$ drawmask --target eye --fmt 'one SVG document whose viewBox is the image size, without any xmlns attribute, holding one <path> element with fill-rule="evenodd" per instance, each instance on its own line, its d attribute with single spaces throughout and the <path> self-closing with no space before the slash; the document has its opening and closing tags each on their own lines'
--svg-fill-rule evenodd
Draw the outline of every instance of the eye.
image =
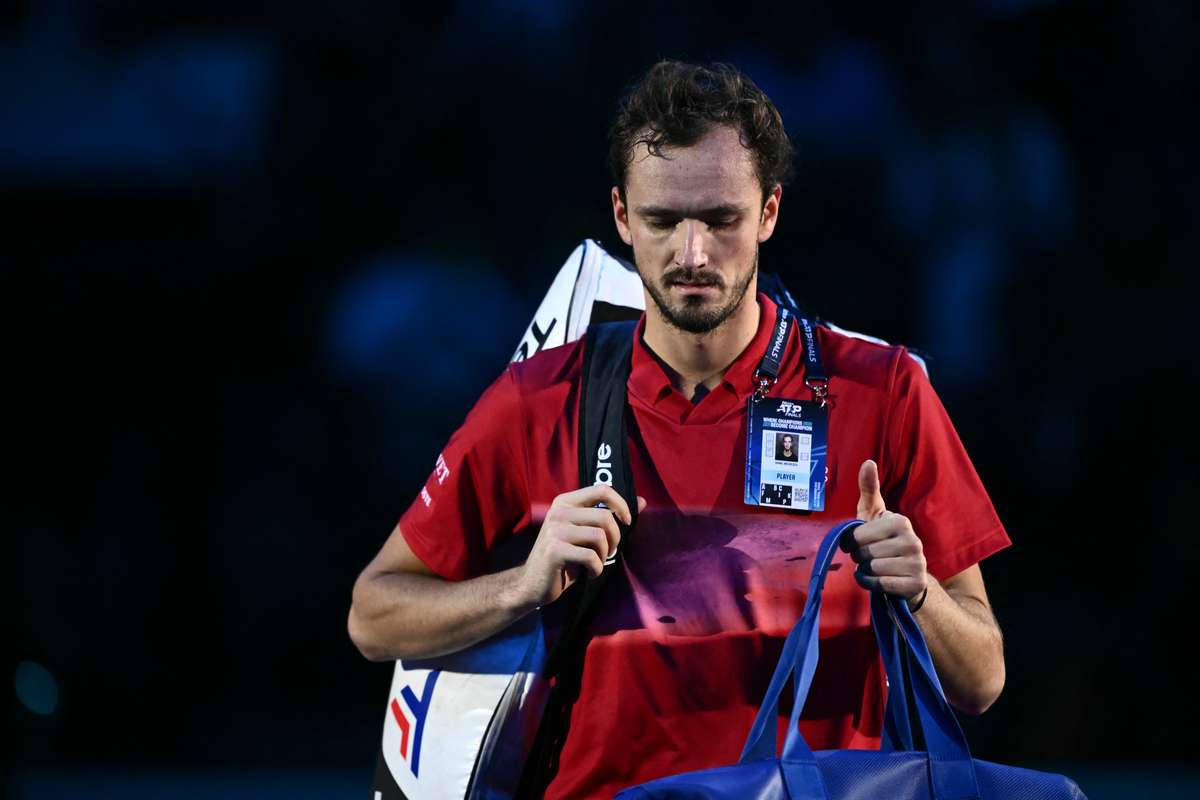
<svg viewBox="0 0 1200 800">
<path fill-rule="evenodd" d="M 724 215 L 720 216 L 714 216 L 703 220 L 704 224 L 712 231 L 721 231 L 734 228 L 740 222 L 740 216 L 736 215 Z"/>
<path fill-rule="evenodd" d="M 665 231 L 672 230 L 678 224 L 678 220 L 674 220 L 669 218 L 655 218 L 648 221 L 650 227 L 656 230 Z"/>
</svg>

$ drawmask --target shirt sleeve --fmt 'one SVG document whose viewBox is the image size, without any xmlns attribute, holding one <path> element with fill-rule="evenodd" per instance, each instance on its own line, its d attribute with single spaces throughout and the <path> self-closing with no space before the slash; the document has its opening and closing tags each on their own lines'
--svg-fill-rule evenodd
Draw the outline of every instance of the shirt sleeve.
<svg viewBox="0 0 1200 800">
<path fill-rule="evenodd" d="M 892 407 L 885 440 L 885 463 L 880 465 L 882 490 L 888 507 L 908 517 L 923 544 L 929 573 L 942 582 L 1011 544 L 1011 543 L 944 407 L 922 369 L 900 348 L 893 366 Z"/>
<path fill-rule="evenodd" d="M 507 370 L 487 389 L 438 456 L 432 474 L 400 520 L 401 532 L 414 554 L 442 578 L 460 580 L 486 573 L 489 552 L 527 522 L 529 510 L 525 447 L 521 432 L 521 401 L 511 370 Z"/>
</svg>

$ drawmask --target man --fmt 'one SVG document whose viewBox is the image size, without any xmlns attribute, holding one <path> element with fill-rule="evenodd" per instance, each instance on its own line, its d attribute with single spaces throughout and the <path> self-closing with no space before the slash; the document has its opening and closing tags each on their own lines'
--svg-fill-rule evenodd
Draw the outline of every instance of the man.
<svg viewBox="0 0 1200 800">
<path fill-rule="evenodd" d="M 787 434 L 777 434 L 778 440 L 775 456 L 776 460 L 791 462 L 796 462 L 798 459 L 798 455 L 794 448 L 794 437 Z"/>
<path fill-rule="evenodd" d="M 852 515 L 869 521 L 856 530 L 852 558 L 860 566 L 831 573 L 823 600 L 821 661 L 800 727 L 813 749 L 878 746 L 884 686 L 868 616 L 870 587 L 908 599 L 924 632 L 951 702 L 968 713 L 981 713 L 997 698 L 1005 681 L 1002 644 L 977 562 L 1010 543 L 939 401 L 919 367 L 902 349 L 877 346 L 817 328 L 816 338 L 830 381 L 827 499 L 823 511 L 803 513 L 745 503 L 746 403 L 755 387 L 754 372 L 776 325 L 777 308 L 756 290 L 758 245 L 771 238 L 792 153 L 777 110 L 760 90 L 734 69 L 663 62 L 649 70 L 627 98 L 612 129 L 613 211 L 618 234 L 630 246 L 648 299 L 635 335 L 628 388 L 630 453 L 640 517 L 590 631 L 580 694 L 548 797 L 607 797 L 628 785 L 668 774 L 735 762 L 777 658 L 782 638 L 800 614 L 813 553 L 824 531 Z M 572 582 L 597 573 L 621 541 L 614 515 L 628 523 L 631 509 L 606 485 L 578 488 L 577 417 L 581 348 L 578 341 L 513 365 L 488 389 L 444 451 L 431 478 L 355 586 L 348 631 L 359 648 L 371 660 L 434 656 L 472 645 L 558 598 Z M 799 335 L 792 335 L 770 396 L 811 402 Z"/>
</svg>

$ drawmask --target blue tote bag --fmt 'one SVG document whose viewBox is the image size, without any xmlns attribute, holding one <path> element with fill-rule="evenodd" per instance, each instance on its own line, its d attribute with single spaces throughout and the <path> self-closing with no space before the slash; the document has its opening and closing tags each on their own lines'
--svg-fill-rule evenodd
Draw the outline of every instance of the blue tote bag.
<svg viewBox="0 0 1200 800">
<path fill-rule="evenodd" d="M 653 798 L 792 800 L 1087 800 L 1077 785 L 1063 776 L 1000 765 L 972 758 L 962 731 L 944 695 L 922 633 L 904 601 L 877 591 L 871 595 L 872 622 L 890 684 L 880 751 L 853 750 L 811 751 L 797 727 L 816 670 L 819 645 L 818 631 L 822 589 L 841 537 L 862 523 L 856 520 L 836 525 L 823 540 L 815 562 L 804 613 L 787 637 L 775 672 L 737 765 L 666 777 L 621 792 L 617 797 L 629 800 Z M 789 677 L 794 679 L 795 699 L 782 755 L 777 756 L 776 739 L 778 704 Z M 913 750 L 914 727 L 918 722 L 927 751 Z"/>
</svg>

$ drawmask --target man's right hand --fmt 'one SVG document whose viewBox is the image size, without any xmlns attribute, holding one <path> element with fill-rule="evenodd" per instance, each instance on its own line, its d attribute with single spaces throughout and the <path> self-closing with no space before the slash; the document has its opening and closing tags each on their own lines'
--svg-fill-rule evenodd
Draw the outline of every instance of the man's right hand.
<svg viewBox="0 0 1200 800">
<path fill-rule="evenodd" d="M 605 560 L 617 550 L 621 538 L 616 516 L 627 525 L 631 524 L 631 515 L 627 504 L 620 494 L 607 485 L 599 484 L 558 495 L 552 502 L 526 562 L 520 569 L 516 589 L 521 606 L 541 607 L 554 601 L 585 573 L 595 577 L 601 574 Z M 637 497 L 639 512 L 645 507 L 645 499 Z M 602 502 L 606 508 L 596 507 Z"/>
<path fill-rule="evenodd" d="M 628 505 L 612 488 L 599 484 L 555 497 L 524 565 L 463 580 L 447 580 L 440 577 L 411 551 L 398 524 L 381 550 L 356 581 L 348 626 L 351 638 L 367 658 L 378 661 L 397 659 L 428 658 L 461 650 L 497 633 L 536 608 L 556 600 L 574 581 L 586 574 L 598 575 L 619 544 L 620 534 L 614 514 L 624 521 L 630 520 Z M 639 513 L 645 506 L 645 500 L 638 498 Z M 597 508 L 596 503 L 604 503 L 608 508 Z"/>
</svg>

